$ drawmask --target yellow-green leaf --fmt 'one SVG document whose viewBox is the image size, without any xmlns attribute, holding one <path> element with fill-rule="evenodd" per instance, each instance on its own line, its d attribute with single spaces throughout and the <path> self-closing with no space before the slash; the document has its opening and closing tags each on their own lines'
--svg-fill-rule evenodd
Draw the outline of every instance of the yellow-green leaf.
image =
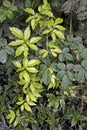
<svg viewBox="0 0 87 130">
<path fill-rule="evenodd" d="M 66 30 L 66 28 L 64 28 L 64 27 L 60 25 L 55 25 L 57 26 L 53 26 L 56 28 L 63 31 L 64 30 Z"/>
<path fill-rule="evenodd" d="M 33 14 L 34 16 L 35 13 L 33 9 L 31 8 L 26 8 L 25 11 L 26 12 L 30 14 Z"/>
<path fill-rule="evenodd" d="M 10 121 L 8 122 L 12 123 L 14 121 L 15 117 L 15 112 L 13 110 L 9 110 L 9 114 L 5 117 L 8 119 L 10 119 Z"/>
<path fill-rule="evenodd" d="M 27 45 L 23 48 L 25 48 L 24 53 L 24 58 L 27 58 L 29 53 L 28 54 L 29 49 Z"/>
<path fill-rule="evenodd" d="M 23 61 L 23 66 L 25 69 L 28 65 L 28 58 L 24 58 Z"/>
<path fill-rule="evenodd" d="M 37 102 L 37 97 L 33 96 L 35 95 L 31 93 L 29 94 L 31 101 Z"/>
<path fill-rule="evenodd" d="M 52 31 L 51 36 L 54 42 L 55 40 L 56 42 L 56 36 L 54 32 L 53 33 Z"/>
<path fill-rule="evenodd" d="M 61 53 L 62 53 L 61 49 L 57 46 L 52 46 L 53 49 L 54 47 L 54 52 Z"/>
<path fill-rule="evenodd" d="M 15 57 L 21 55 L 22 54 L 24 50 L 24 46 L 23 45 L 17 48 L 15 53 Z"/>
<path fill-rule="evenodd" d="M 40 55 L 41 53 L 43 58 L 44 58 L 48 56 L 48 51 L 44 49 L 41 49 L 39 52 Z"/>
<path fill-rule="evenodd" d="M 55 20 L 55 24 L 59 24 L 63 22 L 63 19 L 62 18 L 58 18 Z"/>
<path fill-rule="evenodd" d="M 26 103 L 24 103 L 25 110 L 30 111 L 28 112 L 32 112 L 31 107 Z"/>
<path fill-rule="evenodd" d="M 18 81 L 18 84 L 22 85 L 26 84 L 26 82 L 23 78 L 22 80 Z"/>
<path fill-rule="evenodd" d="M 15 35 L 18 39 L 19 38 L 23 39 L 23 32 L 19 29 L 15 27 L 10 27 L 10 30 L 14 36 Z"/>
<path fill-rule="evenodd" d="M 30 77 L 27 71 L 23 71 L 23 76 L 26 81 L 27 82 L 25 83 L 30 82 Z"/>
<path fill-rule="evenodd" d="M 57 55 L 55 51 L 53 50 L 55 49 L 51 49 L 51 52 L 54 57 L 57 57 Z"/>
<path fill-rule="evenodd" d="M 31 93 L 32 92 L 33 94 L 36 90 L 34 86 L 33 85 L 32 83 L 30 86 Z"/>
<path fill-rule="evenodd" d="M 40 39 L 41 41 L 41 37 L 34 37 L 30 39 L 30 43 L 32 44 L 37 43 Z"/>
<path fill-rule="evenodd" d="M 30 67 L 40 64 L 40 60 L 30 60 L 28 63 L 28 67 Z"/>
<path fill-rule="evenodd" d="M 36 19 L 32 19 L 31 22 L 31 26 L 33 30 L 35 29 L 36 25 Z"/>
<path fill-rule="evenodd" d="M 53 32 L 57 35 L 56 36 L 61 39 L 65 39 L 64 34 L 61 32 L 55 29 L 54 30 Z"/>
<path fill-rule="evenodd" d="M 53 18 L 54 17 L 52 12 L 48 10 L 45 10 L 41 12 L 41 13 Z"/>
<path fill-rule="evenodd" d="M 35 16 L 31 16 L 26 19 L 26 23 L 30 22 L 34 17 Z"/>
<path fill-rule="evenodd" d="M 32 101 L 31 100 L 28 104 L 31 106 L 35 106 L 36 104 Z"/>
<path fill-rule="evenodd" d="M 23 87 L 23 93 L 27 94 L 28 83 L 26 83 Z"/>
<path fill-rule="evenodd" d="M 26 95 L 26 100 L 29 105 L 30 99 L 29 94 Z"/>
<path fill-rule="evenodd" d="M 46 34 L 50 33 L 50 30 L 46 29 L 48 30 L 43 31 L 42 34 Z"/>
<path fill-rule="evenodd" d="M 25 41 L 29 39 L 30 37 L 30 32 L 31 34 L 29 26 L 25 29 L 24 34 L 24 39 Z"/>
<path fill-rule="evenodd" d="M 12 61 L 12 62 L 15 66 L 16 67 L 19 69 L 21 68 L 21 65 L 19 61 Z"/>
<path fill-rule="evenodd" d="M 19 101 L 15 103 L 18 105 L 21 105 L 25 102 L 23 101 Z"/>
<path fill-rule="evenodd" d="M 25 104 L 21 105 L 21 111 L 25 110 L 24 109 L 24 105 Z"/>
<path fill-rule="evenodd" d="M 18 119 L 15 120 L 13 125 L 14 125 L 15 128 L 19 123 Z"/>
<path fill-rule="evenodd" d="M 37 73 L 38 71 L 36 68 L 32 67 L 28 68 L 26 68 L 26 70 L 32 73 Z"/>
<path fill-rule="evenodd" d="M 32 44 L 33 45 L 29 45 L 29 47 L 33 50 L 38 50 L 38 47 L 37 46 Z"/>
<path fill-rule="evenodd" d="M 52 75 L 51 77 L 51 81 L 54 86 L 55 86 L 55 77 L 56 79 L 55 75 Z"/>
<path fill-rule="evenodd" d="M 39 93 L 35 92 L 34 95 L 34 96 L 38 98 L 41 97 L 42 97 Z"/>
<path fill-rule="evenodd" d="M 17 46 L 23 44 L 25 42 L 22 40 L 15 40 L 17 41 L 13 41 L 8 44 L 11 46 Z"/>
</svg>

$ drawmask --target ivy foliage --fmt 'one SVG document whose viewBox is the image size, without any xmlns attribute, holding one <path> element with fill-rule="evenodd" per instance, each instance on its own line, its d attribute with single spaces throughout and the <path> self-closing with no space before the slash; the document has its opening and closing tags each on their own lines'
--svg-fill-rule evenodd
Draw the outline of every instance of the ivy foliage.
<svg viewBox="0 0 87 130">
<path fill-rule="evenodd" d="M 23 1 L 15 0 L 4 0 L 0 2 L 1 5 L 0 10 L 1 10 L 0 17 L 0 55 L 0 118 L 0 128 L 3 130 L 5 129 L 10 130 L 37 130 L 35 129 L 44 130 L 71 130 L 87 130 L 87 112 L 86 108 L 87 104 L 87 94 L 86 90 L 87 82 L 87 59 L 86 28 L 86 0 L 80 0 L 71 2 L 70 0 L 65 1 L 65 0 L 60 1 L 56 0 L 43 0 L 43 2 L 40 0 L 27 0 Z M 78 26 L 73 27 L 75 22 L 77 26 L 78 21 Z M 83 32 L 84 25 L 85 27 Z"/>
<path fill-rule="evenodd" d="M 31 106 L 32 106 L 36 105 L 37 99 L 42 96 L 39 94 L 45 89 L 44 87 L 48 85 L 48 89 L 51 88 L 55 88 L 56 86 L 56 77 L 49 63 L 49 66 L 45 66 L 46 65 L 42 63 L 42 60 L 44 60 L 44 58 L 50 60 L 49 58 L 50 56 L 57 57 L 58 54 L 62 52 L 61 51 L 60 48 L 56 44 L 57 38 L 65 39 L 62 31 L 63 31 L 66 29 L 60 25 L 59 24 L 63 22 L 63 19 L 59 18 L 56 19 L 51 11 L 51 8 L 49 3 L 45 0 L 44 0 L 42 6 L 41 4 L 38 8 L 38 13 L 35 14 L 34 10 L 30 8 L 26 8 L 25 11 L 26 12 L 30 14 L 32 14 L 35 16 L 29 16 L 26 22 L 29 22 L 29 24 L 23 32 L 19 29 L 15 27 L 10 27 L 10 30 L 15 37 L 17 37 L 16 41 L 13 41 L 8 44 L 11 46 L 17 46 L 16 50 L 15 51 L 15 57 L 17 57 L 23 55 L 23 57 L 21 61 L 17 60 L 14 60 L 13 63 L 17 69 L 17 71 L 19 74 L 19 79 L 18 84 L 23 86 L 21 92 L 23 96 L 19 96 L 17 101 L 16 104 L 20 106 L 18 110 L 16 111 L 19 113 L 21 109 L 21 113 L 22 112 L 25 110 L 32 112 Z M 14 120 L 14 126 L 16 126 L 19 122 L 17 115 L 13 110 L 9 110 L 9 114 L 6 116 L 8 120 L 9 118 L 11 124 Z M 37 24 L 41 29 L 41 34 L 38 36 L 36 36 L 32 37 L 32 32 L 30 28 L 31 26 L 32 30 L 33 30 L 37 29 Z M 37 54 L 38 56 L 36 60 L 33 55 L 33 59 L 29 56 L 30 50 L 34 51 L 36 51 L 38 50 Z M 45 40 L 44 42 L 45 46 L 44 48 L 40 49 L 38 45 L 36 44 L 39 43 L 42 39 L 43 37 Z M 39 66 L 41 67 L 42 65 L 42 71 L 43 69 L 44 65 L 45 67 L 44 74 L 43 72 L 42 77 L 43 78 L 40 77 L 39 70 Z M 46 23 L 44 25 L 44 20 L 42 19 L 47 19 Z M 49 38 L 49 37 L 51 37 L 50 41 Z M 44 11 L 45 9 L 46 11 L 46 12 Z M 44 82 L 44 86 L 43 84 Z"/>
</svg>

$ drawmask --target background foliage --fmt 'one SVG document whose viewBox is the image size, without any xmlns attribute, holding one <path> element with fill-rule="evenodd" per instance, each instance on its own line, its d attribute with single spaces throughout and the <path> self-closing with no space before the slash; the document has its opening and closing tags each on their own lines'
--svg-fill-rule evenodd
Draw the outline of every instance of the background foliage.
<svg viewBox="0 0 87 130">
<path fill-rule="evenodd" d="M 39 6 L 43 2 L 40 0 L 1 0 L 0 3 L 1 7 L 0 8 L 0 102 L 0 128 L 3 130 L 5 129 L 10 130 L 21 130 L 19 129 L 28 130 L 37 130 L 35 129 L 44 130 L 58 130 L 56 129 L 63 130 L 87 130 L 87 91 L 86 93 L 87 87 L 87 0 L 78 0 L 74 1 L 68 0 L 47 0 L 51 5 L 55 18 L 59 17 L 63 18 L 63 22 L 61 25 L 67 29 L 65 32 L 65 40 L 58 39 L 56 42 L 59 46 L 62 52 L 55 57 L 45 58 L 41 62 L 39 70 L 40 70 L 39 76 L 42 77 L 45 90 L 41 93 L 42 97 L 39 98 L 36 106 L 32 107 L 32 113 L 25 111 L 22 114 L 20 118 L 20 124 L 14 128 L 13 124 L 10 124 L 6 117 L 10 110 L 14 110 L 10 112 L 13 118 L 14 116 L 13 111 L 17 109 L 16 103 L 19 95 L 23 96 L 21 90 L 21 86 L 19 86 L 17 82 L 18 80 L 18 73 L 16 73 L 16 70 L 11 61 L 14 59 L 14 53 L 16 48 L 14 48 L 8 45 L 11 41 L 15 41 L 16 39 L 12 34 L 8 28 L 14 26 L 20 28 L 23 32 L 28 24 L 24 22 L 29 16 L 24 9 L 29 7 L 34 9 L 36 13 Z M 47 89 L 49 84 L 51 73 L 46 69 L 50 65 L 56 77 L 56 87 L 51 89 Z M 35 58 L 37 60 L 38 54 L 31 51 L 30 55 L 30 59 Z M 43 42 L 44 43 L 45 39 L 39 42 L 37 46 L 42 49 L 44 48 Z M 33 36 L 41 34 L 40 28 L 33 33 Z M 23 58 L 22 56 L 16 59 L 21 61 Z M 20 116 L 19 111 L 16 111 L 17 116 Z"/>
</svg>

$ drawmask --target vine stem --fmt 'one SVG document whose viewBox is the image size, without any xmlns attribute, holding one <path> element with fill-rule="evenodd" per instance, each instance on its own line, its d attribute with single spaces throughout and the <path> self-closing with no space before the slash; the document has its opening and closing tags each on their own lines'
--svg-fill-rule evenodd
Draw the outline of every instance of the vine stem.
<svg viewBox="0 0 87 130">
<path fill-rule="evenodd" d="M 71 10 L 70 17 L 70 33 L 73 34 L 73 29 L 72 18 L 72 12 Z"/>
</svg>

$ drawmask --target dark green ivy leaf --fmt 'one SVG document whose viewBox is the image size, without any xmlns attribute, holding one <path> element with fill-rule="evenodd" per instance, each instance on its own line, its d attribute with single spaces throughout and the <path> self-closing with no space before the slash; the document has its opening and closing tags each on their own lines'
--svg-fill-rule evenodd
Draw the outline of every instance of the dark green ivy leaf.
<svg viewBox="0 0 87 130">
<path fill-rule="evenodd" d="M 4 49 L 0 51 L 0 63 L 4 64 L 5 63 L 7 59 L 7 55 L 5 49 Z"/>
<path fill-rule="evenodd" d="M 46 69 L 43 74 L 43 78 L 42 79 L 45 85 L 48 85 L 50 82 L 51 74 L 49 70 L 47 69 Z"/>
</svg>

